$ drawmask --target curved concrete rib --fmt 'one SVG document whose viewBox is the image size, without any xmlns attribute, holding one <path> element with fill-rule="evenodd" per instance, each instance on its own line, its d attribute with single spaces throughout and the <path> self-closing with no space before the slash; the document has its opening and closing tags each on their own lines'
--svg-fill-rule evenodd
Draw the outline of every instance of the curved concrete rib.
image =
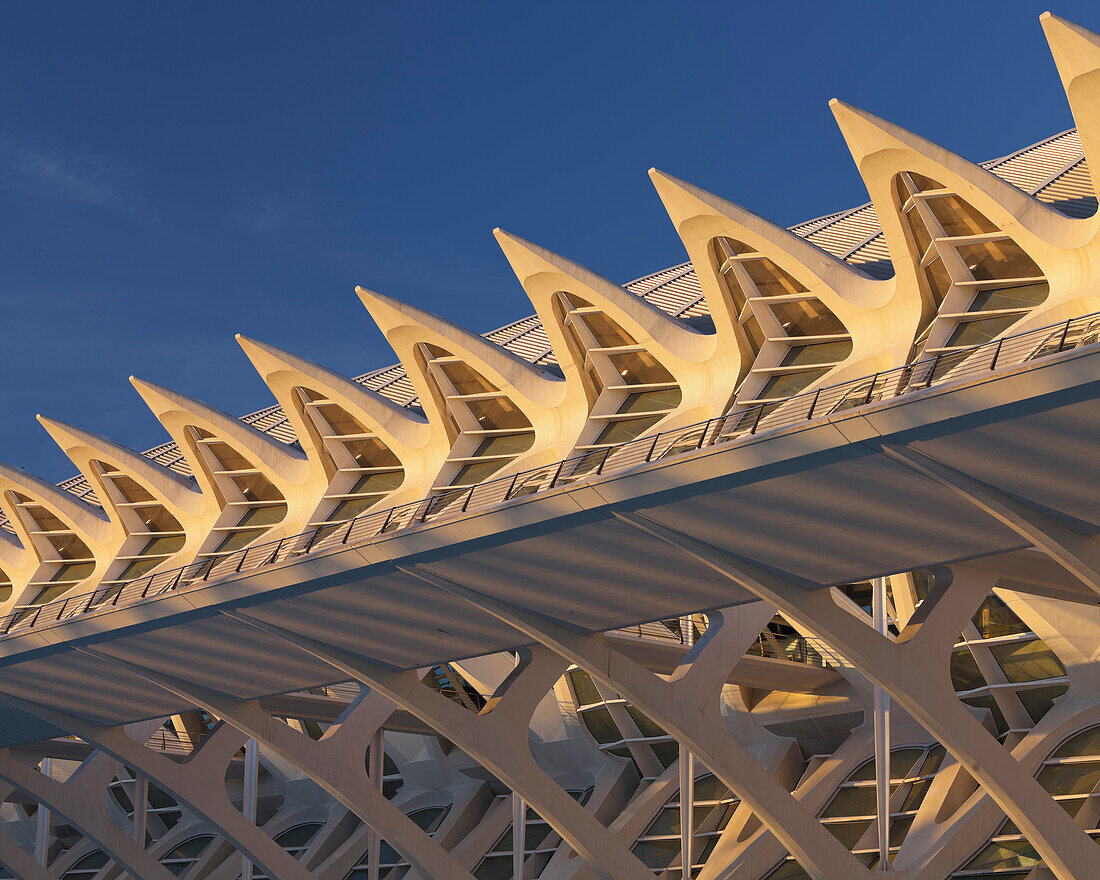
<svg viewBox="0 0 1100 880">
<path fill-rule="evenodd" d="M 1040 239 L 1057 247 L 1069 249 L 1079 247 L 1091 238 L 1091 226 L 1064 215 L 982 167 L 926 139 L 838 99 L 832 99 L 830 106 L 886 231 L 885 218 L 897 211 L 890 188 L 895 174 L 902 171 L 914 171 L 936 180 L 972 204 L 1005 232 L 1023 238 L 1018 242 L 1026 248 L 1032 239 Z"/>
<path fill-rule="evenodd" d="M 1049 12 L 1043 12 L 1040 20 L 1068 100 L 1089 165 L 1095 191 L 1100 191 L 1100 36 L 1078 25 Z"/>
<path fill-rule="evenodd" d="M 309 480 L 309 466 L 305 454 L 279 442 L 239 420 L 202 402 L 138 378 L 131 377 L 131 382 L 156 417 L 164 426 L 185 454 L 190 452 L 192 444 L 184 429 L 189 426 L 201 428 L 215 435 L 247 456 L 280 488 L 292 493 L 295 487 Z M 201 484 L 203 467 L 192 460 L 194 474 Z"/>
<path fill-rule="evenodd" d="M 6 832 L 0 829 L 0 863 L 19 880 L 56 880 L 55 875 L 48 868 L 38 864 L 33 857 L 13 841 Z M 7 786 L 6 790 L 0 790 L 0 802 L 6 800 L 15 789 L 13 786 Z"/>
<path fill-rule="evenodd" d="M 149 749 L 129 736 L 123 727 L 99 727 L 83 720 L 1 692 L 0 700 L 32 714 L 78 736 L 101 751 L 141 774 L 212 824 L 222 836 L 272 876 L 292 880 L 312 880 L 312 874 L 250 821 L 229 801 L 224 782 L 227 766 L 247 738 L 231 727 L 223 726 L 209 735 L 186 761 L 177 761 Z M 112 662 L 113 658 L 89 651 L 96 658 Z"/>
<path fill-rule="evenodd" d="M 651 880 L 653 874 L 614 835 L 559 786 L 534 760 L 528 742 L 528 731 L 533 710 L 565 670 L 566 661 L 543 649 L 532 652 L 491 698 L 489 710 L 477 715 L 422 684 L 415 670 L 398 672 L 239 612 L 228 614 L 300 649 L 386 696 L 389 700 L 412 713 L 462 749 L 523 798 L 603 880 Z"/>
<path fill-rule="evenodd" d="M 672 735 L 743 800 L 816 880 L 863 876 L 870 873 L 742 746 L 730 737 L 720 714 L 721 691 L 729 674 L 775 611 L 770 606 L 734 617 L 717 612 L 705 634 L 666 681 L 608 646 L 602 637 L 580 634 L 533 614 L 477 592 L 417 565 L 404 570 L 437 588 L 460 597 L 574 663 L 637 706 Z"/>
<path fill-rule="evenodd" d="M 31 535 L 36 529 L 18 510 L 10 493 L 18 493 L 31 499 L 67 525 L 88 548 L 95 560 L 95 569 L 89 577 L 94 582 L 103 575 L 121 544 L 121 536 L 100 508 L 95 507 L 53 484 L 11 466 L 0 464 L 0 505 L 16 533 L 23 549 L 20 555 L 9 541 L 3 542 L 1 560 L 6 563 L 5 572 L 12 580 L 13 590 L 10 605 L 30 601 L 35 597 L 25 595 L 27 587 L 43 564 L 63 561 L 54 553 L 40 547 L 38 542 L 46 539 Z"/>
<path fill-rule="evenodd" d="M 0 752 L 0 779 L 17 788 L 63 817 L 133 876 L 148 880 L 171 880 L 175 876 L 111 821 L 102 807 L 107 779 L 100 778 L 102 774 L 74 774 L 66 784 L 54 780 L 18 760 L 6 749 Z"/>
<path fill-rule="evenodd" d="M 377 697 L 358 700 L 318 743 L 262 711 L 259 701 L 237 701 L 171 676 L 144 668 L 108 654 L 88 650 L 89 654 L 135 674 L 209 711 L 246 736 L 253 738 L 294 765 L 372 828 L 425 876 L 447 880 L 472 880 L 471 875 L 446 851 L 400 810 L 384 797 L 365 771 L 364 747 L 392 712 L 392 704 Z M 201 798 L 203 787 L 196 788 L 183 774 L 169 779 L 169 784 L 183 788 L 182 794 Z M 154 763 L 161 757 L 144 750 Z M 271 876 L 290 877 L 287 873 L 274 871 Z M 111 746 L 116 744 L 118 737 L 111 733 Z M 291 859 L 301 872 L 306 870 L 295 860 Z M 149 777 L 160 782 L 151 772 Z"/>
<path fill-rule="evenodd" d="M 618 518 L 652 537 L 662 540 L 779 608 L 784 615 L 831 645 L 929 731 L 988 792 L 1021 830 L 1059 880 L 1073 880 L 1100 875 L 1100 850 L 1074 820 L 985 728 L 958 699 L 950 683 L 949 658 L 956 637 L 992 588 L 993 576 L 973 576 L 947 585 L 938 584 L 896 641 L 873 632 L 869 625 L 835 604 L 830 591 L 800 585 L 783 576 L 712 547 L 648 517 L 624 513 Z"/>
<path fill-rule="evenodd" d="M 297 388 L 305 388 L 324 394 L 372 432 L 397 456 L 406 472 L 404 484 L 380 504 L 387 506 L 398 504 L 412 496 L 421 497 L 445 458 L 447 451 L 446 433 L 438 423 L 431 423 L 422 416 L 355 382 L 313 362 L 238 334 L 238 342 L 278 401 L 315 467 L 315 479 L 328 482 L 335 468 L 327 449 L 326 441 L 318 434 L 312 422 L 304 417 L 294 393 Z"/>
</svg>

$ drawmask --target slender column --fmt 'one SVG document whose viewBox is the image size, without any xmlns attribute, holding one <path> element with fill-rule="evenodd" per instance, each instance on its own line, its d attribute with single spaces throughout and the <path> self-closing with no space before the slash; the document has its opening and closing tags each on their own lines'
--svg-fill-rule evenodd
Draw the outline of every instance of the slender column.
<svg viewBox="0 0 1100 880">
<path fill-rule="evenodd" d="M 679 742 L 680 815 L 681 831 L 681 855 L 683 880 L 692 880 L 693 853 L 694 761 L 693 755 L 683 742 Z M 684 645 L 690 649 L 694 641 L 691 615 L 680 618 Z"/>
<path fill-rule="evenodd" d="M 258 744 L 254 738 L 250 738 L 245 745 L 242 813 L 246 819 L 254 825 L 256 818 L 258 769 Z M 253 863 L 247 853 L 242 853 L 242 880 L 252 880 L 253 874 Z"/>
<path fill-rule="evenodd" d="M 377 792 L 382 796 L 383 788 L 384 764 L 384 727 L 379 727 L 371 738 L 369 759 L 370 763 L 368 773 L 371 783 Z M 370 825 L 368 832 L 368 874 L 369 880 L 378 880 L 381 839 L 376 829 Z"/>
<path fill-rule="evenodd" d="M 890 761 L 890 709 L 889 696 L 878 683 L 874 683 L 874 729 L 876 772 L 876 790 L 879 854 L 878 872 L 885 873 L 890 871 L 889 847 L 890 797 L 890 780 L 891 776 Z M 873 617 L 876 631 L 884 637 L 887 632 L 887 612 L 886 577 L 880 577 L 873 580 Z"/>
<path fill-rule="evenodd" d="M 523 868 L 526 845 L 526 806 L 523 799 L 518 792 L 513 792 L 512 801 L 513 872 L 513 880 L 523 880 Z"/>
<path fill-rule="evenodd" d="M 0 864 L 12 875 L 19 880 L 56 880 L 48 869 L 38 864 L 33 854 L 24 850 L 9 837 L 6 833 L 0 832 Z M 0 802 L 5 801 L 13 789 L 9 786 L 0 786 Z"/>
<path fill-rule="evenodd" d="M 46 867 L 48 863 L 48 849 L 51 820 L 50 810 L 45 804 L 39 802 L 36 817 L 35 859 L 39 865 Z M 47 777 L 51 777 L 51 760 L 48 756 L 41 760 L 39 771 Z"/>
<path fill-rule="evenodd" d="M 144 774 L 136 772 L 134 782 L 134 792 L 133 837 L 139 846 L 144 847 L 146 838 L 148 795 L 148 779 Z"/>
</svg>

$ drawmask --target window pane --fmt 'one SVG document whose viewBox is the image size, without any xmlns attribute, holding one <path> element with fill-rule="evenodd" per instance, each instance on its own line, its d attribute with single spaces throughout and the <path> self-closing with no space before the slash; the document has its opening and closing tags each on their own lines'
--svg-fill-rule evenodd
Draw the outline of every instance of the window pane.
<svg viewBox="0 0 1100 880">
<path fill-rule="evenodd" d="M 1045 790 L 1054 795 L 1089 794 L 1100 780 L 1100 763 L 1075 763 L 1071 764 L 1050 765 L 1043 767 L 1038 776 L 1038 780 Z"/>
<path fill-rule="evenodd" d="M 1063 684 L 1035 688 L 1021 689 L 1017 693 L 1024 707 L 1034 723 L 1038 723 L 1053 706 L 1053 702 L 1067 691 L 1069 685 Z"/>
<path fill-rule="evenodd" d="M 1076 735 L 1065 743 L 1053 754 L 1052 758 L 1057 759 L 1071 757 L 1100 756 L 1100 726 L 1096 726 Z"/>
<path fill-rule="evenodd" d="M 586 711 L 580 714 L 586 727 L 599 744 L 606 744 L 620 740 L 622 736 L 607 708 L 602 707 Z"/>
<path fill-rule="evenodd" d="M 531 423 L 521 410 L 507 398 L 490 398 L 486 399 L 474 399 L 466 401 L 468 407 L 482 430 L 497 430 L 531 428 Z"/>
<path fill-rule="evenodd" d="M 993 241 L 962 245 L 958 246 L 958 252 L 976 280 L 983 280 L 1038 277 L 1043 275 L 1042 271 L 1028 255 L 1014 242 L 1010 240 Z"/>
<path fill-rule="evenodd" d="M 792 347 L 781 361 L 780 366 L 811 365 L 826 363 L 834 363 L 842 361 L 851 353 L 853 343 L 849 340 L 842 340 L 838 341 Z"/>
<path fill-rule="evenodd" d="M 919 212 L 914 205 L 904 216 L 914 240 L 917 250 L 917 257 L 918 261 L 924 257 L 931 243 L 931 237 Z"/>
<path fill-rule="evenodd" d="M 1065 669 L 1055 655 L 1041 639 L 1028 642 L 994 646 L 992 652 L 1010 682 L 1030 681 L 1065 676 Z"/>
<path fill-rule="evenodd" d="M 967 311 L 987 311 L 1003 309 L 1030 308 L 1044 301 L 1049 293 L 1049 285 L 1046 281 L 1037 283 L 1005 288 L 997 288 L 979 291 Z"/>
<path fill-rule="evenodd" d="M 617 410 L 620 413 L 636 413 L 662 411 L 674 409 L 681 402 L 682 396 L 680 389 L 677 387 L 629 394 Z"/>
<path fill-rule="evenodd" d="M 771 376 L 760 390 L 754 394 L 754 398 L 763 399 L 778 399 L 792 396 L 797 394 L 827 373 L 828 369 L 813 369 L 796 373 Z"/>
<path fill-rule="evenodd" d="M 854 822 L 825 824 L 826 829 L 848 849 L 854 848 L 871 824 L 871 820 L 861 820 Z"/>
<path fill-rule="evenodd" d="M 518 433 L 489 437 L 482 442 L 474 453 L 475 457 L 508 455 L 517 455 L 527 450 L 533 445 L 535 437 L 534 433 Z"/>
<path fill-rule="evenodd" d="M 864 816 L 876 814 L 876 792 L 874 786 L 841 788 L 822 814 L 825 818 L 849 816 Z"/>
<path fill-rule="evenodd" d="M 627 442 L 636 438 L 658 422 L 663 417 L 658 415 L 633 419 L 610 422 L 606 426 L 593 441 L 594 444 L 614 444 Z"/>
<path fill-rule="evenodd" d="M 973 617 L 973 621 L 982 637 L 988 639 L 1030 632 L 1028 628 L 1019 618 L 997 595 L 991 594 L 983 603 Z"/>
<path fill-rule="evenodd" d="M 608 358 L 622 379 L 624 384 L 670 384 L 674 382 L 672 375 L 651 355 L 645 351 L 614 353 Z"/>
<path fill-rule="evenodd" d="M 938 306 L 943 300 L 951 287 L 951 279 L 945 268 L 941 259 L 937 257 L 925 269 L 925 275 L 934 303 Z"/>
<path fill-rule="evenodd" d="M 572 669 L 567 673 L 579 706 L 589 705 L 601 702 L 602 699 L 591 678 L 583 669 Z"/>
<path fill-rule="evenodd" d="M 828 308 L 819 299 L 809 299 L 796 302 L 775 304 L 770 307 L 774 315 L 783 328 L 788 337 L 840 335 L 846 333 L 844 326 Z"/>
<path fill-rule="evenodd" d="M 959 324 L 946 343 L 946 347 L 978 345 L 990 341 L 1021 318 L 1017 315 L 1007 315 L 998 317 L 963 322 Z"/>
<path fill-rule="evenodd" d="M 782 269 L 771 260 L 767 258 L 742 261 L 741 265 L 747 272 L 761 296 L 780 296 L 804 293 L 808 290 L 791 275 Z"/>
<path fill-rule="evenodd" d="M 984 686 L 986 682 L 970 650 L 965 648 L 952 653 L 950 667 L 952 686 L 957 691 L 968 691 Z"/>
<path fill-rule="evenodd" d="M 925 201 L 939 222 L 947 236 L 964 236 L 997 232 L 996 226 L 968 203 L 953 194 L 940 197 L 930 198 Z"/>
</svg>

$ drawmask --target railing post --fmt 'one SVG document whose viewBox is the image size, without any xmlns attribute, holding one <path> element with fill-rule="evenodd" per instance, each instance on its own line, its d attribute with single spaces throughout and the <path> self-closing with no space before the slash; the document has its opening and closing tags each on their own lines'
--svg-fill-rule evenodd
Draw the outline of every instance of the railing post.
<svg viewBox="0 0 1100 880">
<path fill-rule="evenodd" d="M 877 372 L 872 378 L 868 389 L 864 404 L 870 403 L 872 399 L 879 375 Z"/>
<path fill-rule="evenodd" d="M 757 404 L 757 414 L 752 427 L 750 431 L 750 435 L 754 435 L 762 417 L 764 406 L 764 404 Z"/>
<path fill-rule="evenodd" d="M 505 494 L 502 500 L 505 501 L 510 500 L 517 483 L 519 474 L 517 472 L 513 477 L 508 489 Z"/>
<path fill-rule="evenodd" d="M 564 466 L 566 460 L 562 460 L 559 464 L 549 485 L 547 489 L 552 489 L 554 488 Z"/>
<path fill-rule="evenodd" d="M 241 556 L 235 569 L 235 573 L 239 573 L 247 556 L 249 551 L 252 548 L 245 548 Z"/>
<path fill-rule="evenodd" d="M 990 371 L 994 370 L 997 364 L 1001 351 L 1004 339 L 1003 336 L 998 342 L 996 347 L 989 367 Z"/>
<path fill-rule="evenodd" d="M 143 599 L 147 597 L 148 591 L 151 586 L 153 581 L 153 577 L 150 577 L 147 582 L 141 593 L 141 598 Z M 119 593 L 121 594 L 123 587 L 120 587 Z"/>
<path fill-rule="evenodd" d="M 379 532 L 380 535 L 385 532 L 390 523 L 394 513 L 395 508 L 391 507 L 388 512 L 385 520 Z"/>
<path fill-rule="evenodd" d="M 701 431 L 699 440 L 696 447 L 697 450 L 703 447 L 706 436 L 707 430 L 709 429 L 711 420 L 708 420 L 703 426 Z"/>
<path fill-rule="evenodd" d="M 936 369 L 942 357 L 942 353 L 936 355 L 929 370 L 926 382 L 926 387 L 930 387 L 930 386 L 934 380 Z"/>
<path fill-rule="evenodd" d="M 472 486 L 466 495 L 461 508 L 461 512 L 464 513 L 467 511 L 469 503 L 473 495 L 474 491 L 476 487 Z"/>
<path fill-rule="evenodd" d="M 821 393 L 821 388 L 819 387 L 816 391 L 807 414 L 806 419 L 808 420 L 812 419 L 815 410 Z"/>
<path fill-rule="evenodd" d="M 660 434 L 660 432 L 654 436 L 652 442 L 648 450 L 644 462 L 649 463 L 652 459 Z M 600 468 L 602 472 L 603 462 L 601 462 Z M 607 456 L 605 455 L 604 461 L 606 461 Z"/>
<path fill-rule="evenodd" d="M 67 597 L 61 604 L 56 619 L 58 621 L 60 621 L 67 606 L 68 601 Z"/>
<path fill-rule="evenodd" d="M 1068 335 L 1073 319 L 1068 319 L 1064 328 L 1060 342 L 1058 351 L 1060 352 L 1064 350 Z"/>
<path fill-rule="evenodd" d="M 346 545 L 349 539 L 357 519 L 353 517 L 348 523 L 348 527 L 342 539 L 341 544 Z M 278 550 L 277 548 L 276 555 L 277 557 Z M 280 548 L 282 542 L 280 540 Z"/>
<path fill-rule="evenodd" d="M 603 456 L 595 472 L 596 475 L 601 475 L 604 467 L 612 450 L 613 447 L 607 447 L 604 451 Z"/>
</svg>

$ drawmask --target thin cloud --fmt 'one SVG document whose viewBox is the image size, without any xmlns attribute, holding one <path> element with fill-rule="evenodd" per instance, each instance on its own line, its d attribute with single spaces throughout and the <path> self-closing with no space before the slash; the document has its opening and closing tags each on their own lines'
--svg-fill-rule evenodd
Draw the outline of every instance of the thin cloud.
<svg viewBox="0 0 1100 880">
<path fill-rule="evenodd" d="M 131 184 L 134 172 L 109 159 L 69 149 L 24 143 L 10 139 L 0 139 L 0 179 L 5 187 L 29 195 L 65 202 L 96 206 L 112 206 L 132 209 Z"/>
</svg>

